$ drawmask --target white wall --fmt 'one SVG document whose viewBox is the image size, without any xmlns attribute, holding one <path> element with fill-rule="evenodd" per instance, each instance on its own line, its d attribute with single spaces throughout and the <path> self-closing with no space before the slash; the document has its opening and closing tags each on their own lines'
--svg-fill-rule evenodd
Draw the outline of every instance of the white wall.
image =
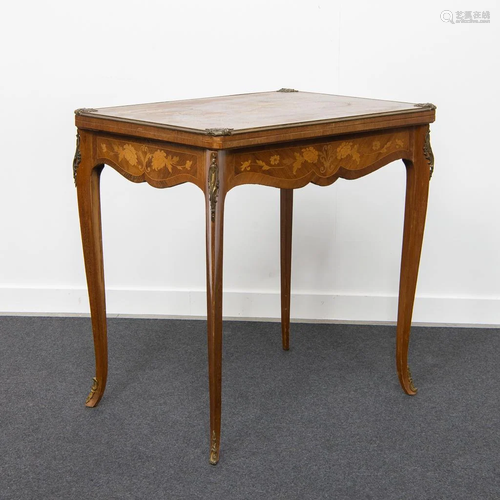
<svg viewBox="0 0 500 500">
<path fill-rule="evenodd" d="M 434 102 L 438 106 L 436 123 L 432 127 L 432 143 L 436 159 L 414 319 L 423 322 L 500 324 L 500 163 L 498 153 L 498 73 L 500 13 L 492 1 L 462 3 L 425 0 L 420 3 L 245 0 L 179 1 L 47 1 L 12 2 L 2 8 L 1 57 L 0 308 L 1 312 L 88 312 L 72 167 L 75 139 L 73 109 L 270 90 L 287 87 L 303 90 L 418 102 Z M 310 185 L 295 194 L 292 316 L 296 318 L 389 321 L 395 319 L 406 172 L 400 161 L 358 181 L 340 180 L 328 189 Z M 108 309 L 110 313 L 205 315 L 204 196 L 198 188 L 188 184 L 164 191 L 130 183 L 108 167 L 101 178 Z M 227 197 L 225 236 L 225 316 L 275 317 L 279 316 L 279 191 L 264 187 L 248 186 L 234 189 Z M 454 25 L 439 20 L 441 10 L 490 10 L 492 24 Z"/>
</svg>

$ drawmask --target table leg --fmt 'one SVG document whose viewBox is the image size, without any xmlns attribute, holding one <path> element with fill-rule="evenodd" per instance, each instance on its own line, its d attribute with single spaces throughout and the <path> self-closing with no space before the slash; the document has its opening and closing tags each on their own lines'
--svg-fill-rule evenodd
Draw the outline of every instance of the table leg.
<svg viewBox="0 0 500 500">
<path fill-rule="evenodd" d="M 282 346 L 284 350 L 289 350 L 290 313 L 291 285 L 291 263 L 292 241 L 293 200 L 293 189 L 280 189 L 281 228 L 281 316 L 282 338 Z"/>
<path fill-rule="evenodd" d="M 223 271 L 223 238 L 224 204 L 225 194 L 219 185 L 219 170 L 217 153 L 211 153 L 211 161 L 208 177 L 208 192 L 206 196 L 206 221 L 207 307 L 208 358 L 209 372 L 210 420 L 210 464 L 217 465 L 219 458 L 221 419 L 222 332 Z"/>
<path fill-rule="evenodd" d="M 397 371 L 400 383 L 407 395 L 415 395 L 417 390 L 413 383 L 408 363 L 408 351 L 412 316 L 417 280 L 425 223 L 430 175 L 433 167 L 433 158 L 429 140 L 428 127 L 420 127 L 415 134 L 414 161 L 404 160 L 407 172 L 407 180 L 405 214 L 400 281 L 397 331 L 396 354 Z"/>
<path fill-rule="evenodd" d="M 86 401 L 86 406 L 93 407 L 97 405 L 103 394 L 106 386 L 108 365 L 107 354 L 107 333 L 103 258 L 100 201 L 100 177 L 103 165 L 94 166 L 92 157 L 91 138 L 82 134 L 80 145 L 78 140 L 75 164 L 78 156 L 81 152 L 81 160 L 77 164 L 75 183 L 76 181 L 81 231 L 86 273 L 91 315 L 95 354 L 96 371 L 91 390 Z"/>
</svg>

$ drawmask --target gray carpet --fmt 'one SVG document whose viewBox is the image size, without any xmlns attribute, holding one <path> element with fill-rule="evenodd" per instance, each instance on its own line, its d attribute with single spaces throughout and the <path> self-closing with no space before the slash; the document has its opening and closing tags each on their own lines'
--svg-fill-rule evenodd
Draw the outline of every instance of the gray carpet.
<svg viewBox="0 0 500 500">
<path fill-rule="evenodd" d="M 292 324 L 291 351 L 281 351 L 279 323 L 224 322 L 224 336 L 222 444 L 220 462 L 216 467 L 208 465 L 208 390 L 205 321 L 116 319 L 109 321 L 110 372 L 107 390 L 98 408 L 90 409 L 83 407 L 93 376 L 93 350 L 89 318 L 0 317 L 0 426 L 0 499 L 349 499 L 500 499 L 500 396 L 500 330 L 477 329 L 414 328 L 410 353 L 413 377 L 420 391 L 416 397 L 405 396 L 399 386 L 395 369 L 395 327 L 311 324 Z"/>
</svg>

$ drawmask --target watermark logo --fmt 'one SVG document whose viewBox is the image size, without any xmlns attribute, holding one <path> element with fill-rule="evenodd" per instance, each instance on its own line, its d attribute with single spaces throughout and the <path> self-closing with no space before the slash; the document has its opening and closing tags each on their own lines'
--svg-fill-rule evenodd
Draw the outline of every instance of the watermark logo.
<svg viewBox="0 0 500 500">
<path fill-rule="evenodd" d="M 457 11 L 453 12 L 449 10 L 443 10 L 440 15 L 441 20 L 446 23 L 456 24 L 467 23 L 490 23 L 490 11 Z"/>
</svg>

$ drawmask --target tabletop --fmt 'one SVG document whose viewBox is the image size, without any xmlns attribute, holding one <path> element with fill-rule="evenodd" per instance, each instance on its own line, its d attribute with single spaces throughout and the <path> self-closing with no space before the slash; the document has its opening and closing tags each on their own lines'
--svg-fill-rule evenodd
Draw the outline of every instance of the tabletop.
<svg viewBox="0 0 500 500">
<path fill-rule="evenodd" d="M 77 125 L 105 131 L 113 124 L 114 130 L 118 121 L 124 134 L 132 130 L 136 136 L 147 130 L 156 130 L 155 138 L 214 148 L 237 147 L 258 143 L 272 142 L 378 128 L 377 123 L 387 126 L 398 126 L 402 124 L 416 124 L 434 122 L 434 105 L 425 103 L 421 104 L 297 91 L 290 89 L 282 89 L 277 91 L 254 93 L 103 108 L 86 108 L 75 111 L 78 116 Z"/>
</svg>

